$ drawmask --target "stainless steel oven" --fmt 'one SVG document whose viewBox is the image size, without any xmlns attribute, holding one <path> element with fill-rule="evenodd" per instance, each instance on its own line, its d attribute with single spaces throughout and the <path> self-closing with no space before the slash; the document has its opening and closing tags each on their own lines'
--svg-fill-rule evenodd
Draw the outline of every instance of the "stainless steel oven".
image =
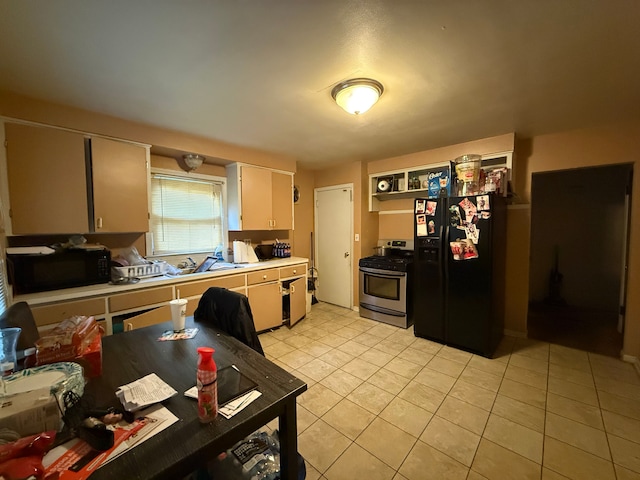
<svg viewBox="0 0 640 480">
<path fill-rule="evenodd" d="M 359 283 L 360 287 L 359 302 L 360 316 L 404 328 L 408 327 L 413 324 L 409 300 L 413 248 L 407 244 L 412 242 L 401 240 L 380 241 L 379 243 L 391 243 L 391 248 L 386 255 L 376 255 L 359 259 Z"/>
</svg>

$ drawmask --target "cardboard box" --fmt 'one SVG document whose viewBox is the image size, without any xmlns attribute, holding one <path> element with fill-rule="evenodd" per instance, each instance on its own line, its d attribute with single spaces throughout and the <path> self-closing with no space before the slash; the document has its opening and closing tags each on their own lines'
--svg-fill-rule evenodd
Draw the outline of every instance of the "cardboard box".
<svg viewBox="0 0 640 480">
<path fill-rule="evenodd" d="M 50 387 L 43 388 L 0 398 L 0 428 L 8 428 L 24 436 L 36 434 L 49 430 L 59 431 L 62 427 L 62 417 L 55 397 L 50 394 Z"/>
</svg>

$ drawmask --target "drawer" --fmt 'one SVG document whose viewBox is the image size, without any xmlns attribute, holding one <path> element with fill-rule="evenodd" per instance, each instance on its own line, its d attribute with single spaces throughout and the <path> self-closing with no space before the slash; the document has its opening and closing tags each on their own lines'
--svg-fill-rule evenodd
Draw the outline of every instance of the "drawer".
<svg viewBox="0 0 640 480">
<path fill-rule="evenodd" d="M 128 293 L 114 295 L 109 297 L 109 308 L 110 312 L 114 312 L 126 310 L 143 306 L 146 306 L 170 301 L 173 297 L 173 287 L 167 286 L 169 287 L 163 287 L 150 289 L 140 290 Z"/>
<path fill-rule="evenodd" d="M 186 309 L 186 316 L 193 316 L 199 304 L 202 295 L 194 295 L 189 297 Z M 237 288 L 229 288 L 227 289 L 235 291 L 244 295 L 246 295 L 246 289 L 244 285 L 244 276 L 242 276 L 242 285 Z M 187 298 L 184 295 L 182 298 Z M 180 295 L 182 296 L 182 290 Z M 218 285 L 212 285 L 215 286 L 220 286 Z"/>
<path fill-rule="evenodd" d="M 36 324 L 40 326 L 59 323 L 66 319 L 75 315 L 79 315 L 100 317 L 106 313 L 104 298 L 95 298 L 93 299 L 81 300 L 41 306 L 35 306 L 31 307 Z"/>
<path fill-rule="evenodd" d="M 280 278 L 284 278 L 300 276 L 305 276 L 307 269 L 307 264 L 303 264 L 299 265 L 295 265 L 293 266 L 280 268 Z"/>
<path fill-rule="evenodd" d="M 239 275 L 235 275 L 199 281 L 176 285 L 176 290 L 181 298 L 189 297 L 203 294 L 209 287 L 219 287 L 229 289 L 239 288 L 245 286 L 245 278 L 243 273 Z"/>
<path fill-rule="evenodd" d="M 259 271 L 247 273 L 247 285 L 251 285 L 279 280 L 279 270 L 274 268 L 275 269 L 270 269 Z"/>
</svg>

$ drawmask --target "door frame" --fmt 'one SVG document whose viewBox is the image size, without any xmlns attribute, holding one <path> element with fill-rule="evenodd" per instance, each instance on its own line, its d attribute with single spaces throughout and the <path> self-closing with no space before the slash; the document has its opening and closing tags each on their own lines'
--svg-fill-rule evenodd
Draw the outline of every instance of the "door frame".
<svg viewBox="0 0 640 480">
<path fill-rule="evenodd" d="M 354 269 L 353 262 L 354 240 L 353 230 L 354 230 L 354 183 L 345 183 L 336 185 L 314 188 L 314 246 L 314 259 L 318 260 L 318 213 L 318 192 L 349 189 L 350 195 L 350 201 L 351 207 L 349 210 L 349 223 L 350 227 L 349 232 L 349 239 L 348 243 L 349 247 L 349 282 L 350 286 L 349 293 L 349 309 L 354 310 L 354 275 L 353 271 Z"/>
</svg>

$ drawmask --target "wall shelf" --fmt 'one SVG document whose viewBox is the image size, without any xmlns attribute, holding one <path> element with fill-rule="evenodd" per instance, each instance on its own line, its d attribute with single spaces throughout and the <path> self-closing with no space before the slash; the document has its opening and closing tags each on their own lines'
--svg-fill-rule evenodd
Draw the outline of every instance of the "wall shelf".
<svg viewBox="0 0 640 480">
<path fill-rule="evenodd" d="M 380 211 L 379 202 L 400 199 L 423 197 L 430 195 L 429 182 L 430 178 L 437 177 L 437 172 L 441 171 L 443 175 L 450 175 L 449 168 L 452 162 L 441 162 L 428 165 L 415 166 L 398 170 L 369 174 L 369 211 Z M 482 169 L 487 170 L 506 166 L 508 170 L 507 180 L 512 182 L 513 174 L 513 151 L 482 155 Z M 382 192 L 379 185 L 381 180 L 386 180 L 390 188 Z"/>
</svg>

